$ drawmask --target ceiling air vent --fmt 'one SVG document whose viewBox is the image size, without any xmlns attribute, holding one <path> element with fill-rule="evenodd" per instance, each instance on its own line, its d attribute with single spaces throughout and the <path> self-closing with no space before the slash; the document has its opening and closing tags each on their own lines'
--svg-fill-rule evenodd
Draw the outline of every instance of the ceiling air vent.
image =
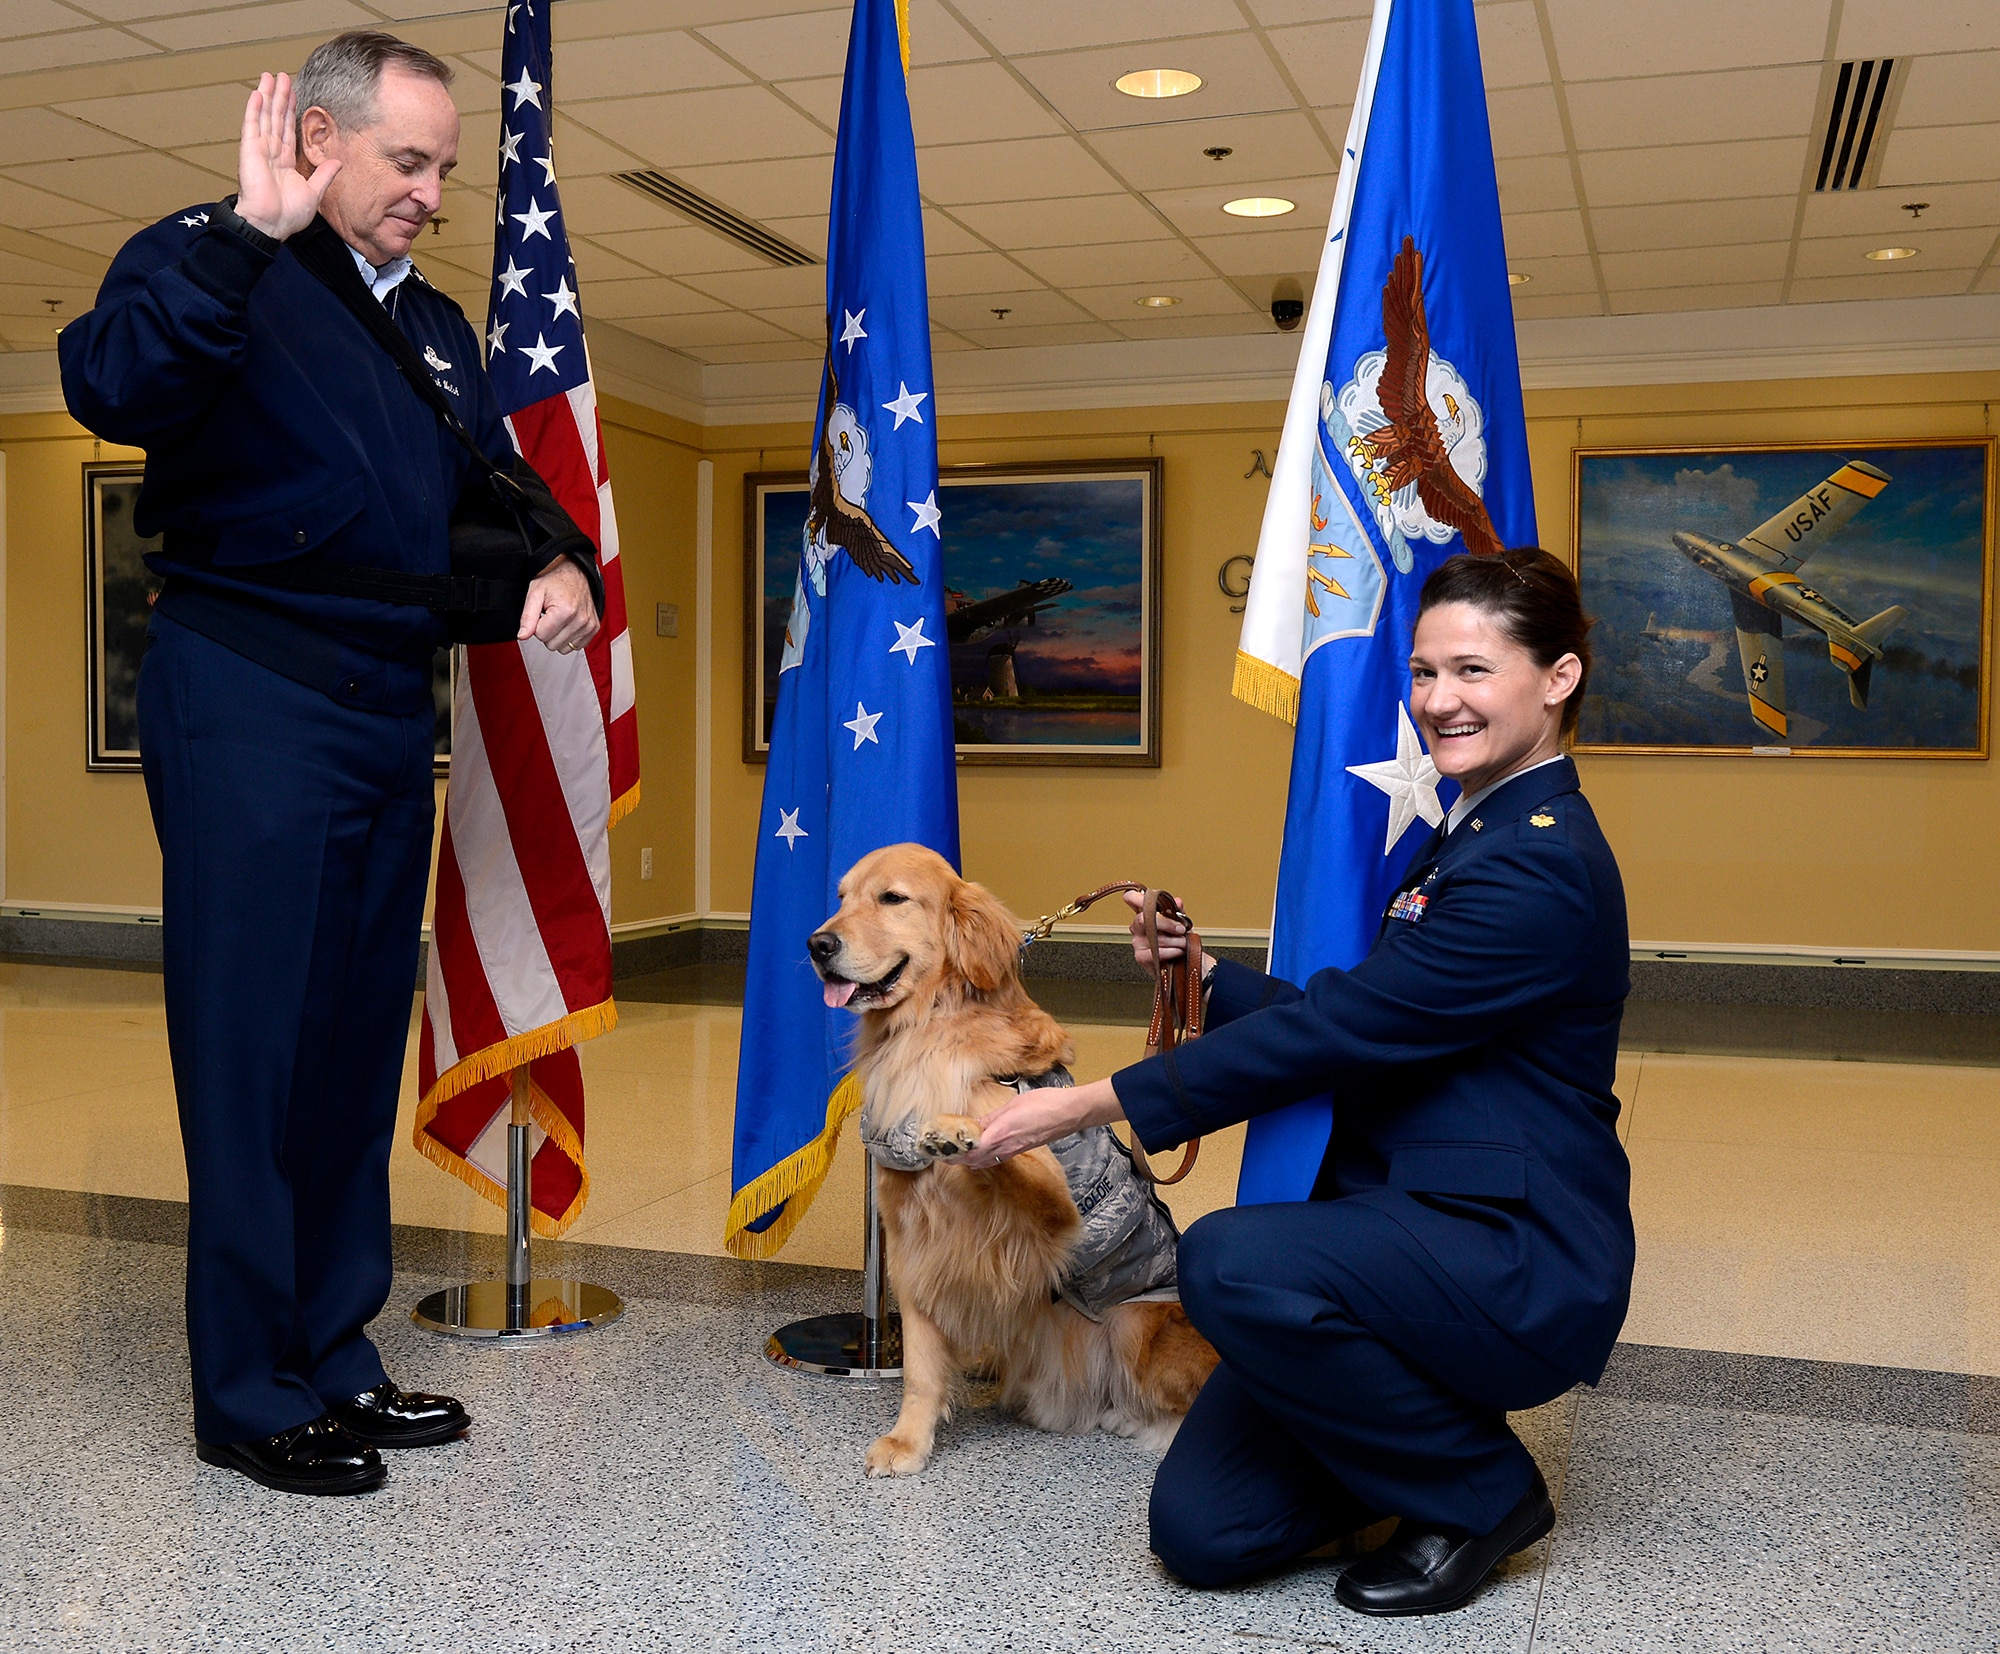
<svg viewBox="0 0 2000 1654">
<path fill-rule="evenodd" d="M 677 211 L 781 267 L 804 267 L 822 262 L 801 248 L 657 170 L 642 169 L 613 174 L 616 181 Z"/>
<path fill-rule="evenodd" d="M 1817 194 L 1874 187 L 1904 76 L 1908 60 L 1885 58 L 1840 62 L 1824 100 L 1824 123 L 1814 188 Z"/>
</svg>

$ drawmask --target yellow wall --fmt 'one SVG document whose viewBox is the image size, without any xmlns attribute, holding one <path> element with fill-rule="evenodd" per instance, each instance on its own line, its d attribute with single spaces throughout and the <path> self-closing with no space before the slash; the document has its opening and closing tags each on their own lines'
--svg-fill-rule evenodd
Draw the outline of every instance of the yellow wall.
<svg viewBox="0 0 2000 1654">
<path fill-rule="evenodd" d="M 1238 622 L 1214 580 L 1220 562 L 1253 546 L 1267 483 L 1243 477 L 1253 447 L 1274 447 L 1281 410 L 1274 404 L 944 418 L 940 430 L 943 463 L 1163 456 L 1163 766 L 1160 770 L 962 769 L 960 779 L 966 868 L 1030 916 L 1110 878 L 1144 877 L 1173 887 L 1211 928 L 1256 930 L 1268 924 L 1288 764 L 1289 730 L 1227 696 Z M 1692 943 L 2000 950 L 2000 873 L 1989 850 L 2000 823 L 2000 772 L 1991 761 L 1588 757 L 1584 779 L 1625 869 L 1635 938 Z M 614 836 L 615 918 L 622 923 L 686 914 L 694 907 L 695 465 L 704 456 L 715 462 L 711 908 L 724 913 L 747 909 L 763 767 L 740 762 L 744 474 L 804 467 L 805 425 L 700 429 L 612 400 L 604 413 L 622 535 L 642 722 L 645 801 Z M 7 901 L 154 906 L 158 868 L 138 778 L 83 771 L 84 669 L 80 466 L 98 447 L 62 415 L 0 417 L 7 468 Z M 1864 442 L 1988 433 L 2000 375 L 1969 375 L 1538 392 L 1527 399 L 1543 536 L 1552 549 L 1567 546 L 1573 446 L 1833 440 Z M 680 604 L 681 637 L 654 636 L 654 604 Z M 641 847 L 655 850 L 655 880 L 637 879 Z"/>
</svg>

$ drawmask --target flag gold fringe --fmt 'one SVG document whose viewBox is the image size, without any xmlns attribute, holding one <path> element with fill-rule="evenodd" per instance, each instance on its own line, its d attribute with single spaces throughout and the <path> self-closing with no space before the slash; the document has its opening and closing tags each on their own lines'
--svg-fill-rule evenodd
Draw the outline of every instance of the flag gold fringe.
<svg viewBox="0 0 2000 1654">
<path fill-rule="evenodd" d="M 740 1190 L 733 1199 L 725 1224 L 724 1245 L 733 1256 L 749 1259 L 769 1259 L 781 1249 L 811 1205 L 830 1170 L 842 1124 L 863 1102 L 859 1076 L 850 1072 L 828 1097 L 825 1128 L 819 1135 Z M 777 1221 L 762 1232 L 753 1231 L 746 1226 L 781 1204 L 783 1209 Z"/>
<path fill-rule="evenodd" d="M 502 1041 L 464 1058 L 440 1075 L 424 1095 L 420 1109 L 430 1111 L 422 1117 L 427 1120 L 440 1103 L 478 1083 L 612 1030 L 617 1024 L 616 1001 L 609 999 L 595 1006 L 584 1008 L 543 1026 Z"/>
<path fill-rule="evenodd" d="M 636 781 L 633 786 L 613 801 L 610 807 L 608 825 L 615 826 L 640 804 L 641 784 Z"/>
<path fill-rule="evenodd" d="M 910 65 L 909 0 L 895 0 L 895 8 L 897 19 L 901 60 L 907 78 Z"/>
<path fill-rule="evenodd" d="M 1296 726 L 1300 692 L 1299 679 L 1260 658 L 1239 649 L 1236 656 L 1232 685 L 1232 695 L 1258 709 Z"/>
<path fill-rule="evenodd" d="M 580 1181 L 575 1196 L 564 1212 L 553 1219 L 531 1206 L 529 1217 L 532 1232 L 546 1239 L 557 1239 L 581 1216 L 590 1195 L 590 1180 L 581 1145 L 570 1122 L 530 1077 L 531 1117 L 578 1168 Z M 427 1130 L 445 1096 L 434 1093 L 420 1105 L 412 1141 L 418 1151 L 438 1166 L 456 1176 L 486 1200 L 505 1209 L 507 1190 L 483 1171 L 439 1142 Z"/>
</svg>

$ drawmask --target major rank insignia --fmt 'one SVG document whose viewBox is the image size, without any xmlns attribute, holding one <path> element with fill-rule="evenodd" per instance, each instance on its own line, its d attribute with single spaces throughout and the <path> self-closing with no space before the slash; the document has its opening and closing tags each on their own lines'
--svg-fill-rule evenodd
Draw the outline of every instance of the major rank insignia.
<svg viewBox="0 0 2000 1654">
<path fill-rule="evenodd" d="M 1404 892 L 1395 897 L 1388 910 L 1387 918 L 1413 923 L 1421 920 L 1428 905 L 1429 897 L 1418 891 L 1413 890 Z"/>
<path fill-rule="evenodd" d="M 1545 812 L 1531 815 L 1529 819 L 1531 824 L 1538 828 L 1547 828 L 1555 825 L 1555 817 Z"/>
</svg>

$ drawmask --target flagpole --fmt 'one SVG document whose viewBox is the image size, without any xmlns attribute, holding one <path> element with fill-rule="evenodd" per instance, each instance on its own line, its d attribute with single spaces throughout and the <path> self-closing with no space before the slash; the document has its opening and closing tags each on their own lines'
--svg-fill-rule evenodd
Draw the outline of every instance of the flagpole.
<svg viewBox="0 0 2000 1654">
<path fill-rule="evenodd" d="M 769 1336 L 765 1352 L 769 1360 L 781 1366 L 837 1378 L 880 1380 L 902 1377 L 902 1333 L 900 1316 L 890 1310 L 884 1234 L 876 1191 L 876 1169 L 872 1159 L 865 1157 L 862 1305 L 859 1312 L 812 1317 L 783 1326 Z"/>
<path fill-rule="evenodd" d="M 534 1278 L 531 1252 L 533 1092 L 528 1064 L 514 1068 L 508 1131 L 508 1159 L 506 1263 L 504 1280 L 483 1280 L 445 1288 L 424 1297 L 411 1313 L 415 1324 L 451 1336 L 516 1340 L 540 1338 L 607 1324 L 622 1315 L 624 1306 L 617 1293 L 593 1284 L 565 1279 Z"/>
</svg>

